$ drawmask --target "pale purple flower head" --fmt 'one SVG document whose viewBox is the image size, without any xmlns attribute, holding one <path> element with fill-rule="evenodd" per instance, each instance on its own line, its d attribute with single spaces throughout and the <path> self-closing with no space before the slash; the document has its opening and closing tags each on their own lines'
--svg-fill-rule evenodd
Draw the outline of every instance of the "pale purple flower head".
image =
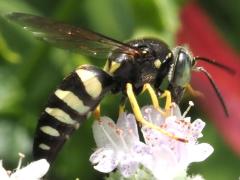
<svg viewBox="0 0 240 180">
<path fill-rule="evenodd" d="M 181 138 L 188 140 L 188 142 L 186 143 L 173 139 L 156 130 L 143 125 L 141 129 L 144 138 L 144 142 L 140 142 L 136 121 L 133 114 L 122 113 L 118 119 L 116 125 L 109 117 L 103 117 L 98 121 L 93 124 L 93 133 L 97 146 L 97 150 L 91 155 L 90 160 L 93 164 L 94 168 L 99 171 L 105 173 L 111 173 L 116 167 L 123 177 L 129 177 L 135 174 L 140 167 L 144 167 L 150 171 L 156 179 L 163 179 L 168 180 L 175 178 L 180 173 L 185 172 L 189 164 L 193 162 L 199 162 L 205 160 L 213 151 L 212 146 L 206 143 L 198 143 L 198 138 L 202 137 L 202 131 L 206 123 L 199 119 L 192 122 L 190 117 L 184 117 L 189 109 L 182 115 L 178 106 L 173 103 L 168 116 L 164 115 L 156 109 L 151 106 L 146 106 L 141 109 L 143 115 L 145 119 L 153 124 L 162 128 Z M 190 102 L 190 106 L 193 106 L 192 102 Z"/>
</svg>

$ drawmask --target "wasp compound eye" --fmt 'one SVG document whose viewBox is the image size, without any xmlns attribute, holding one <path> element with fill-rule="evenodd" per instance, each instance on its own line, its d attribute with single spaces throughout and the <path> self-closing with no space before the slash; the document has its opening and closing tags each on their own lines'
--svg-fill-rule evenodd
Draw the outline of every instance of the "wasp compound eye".
<svg viewBox="0 0 240 180">
<path fill-rule="evenodd" d="M 174 68 L 172 73 L 173 73 L 171 81 L 171 83 L 173 86 L 177 86 L 184 87 L 188 84 L 189 84 L 191 77 L 192 66 L 192 62 L 191 58 L 186 52 L 181 49 L 180 49 L 175 60 Z"/>
</svg>

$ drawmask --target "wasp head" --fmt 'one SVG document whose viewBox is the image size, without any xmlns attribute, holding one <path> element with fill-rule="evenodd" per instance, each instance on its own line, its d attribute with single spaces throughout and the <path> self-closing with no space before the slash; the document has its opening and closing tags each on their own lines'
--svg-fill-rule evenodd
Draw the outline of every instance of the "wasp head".
<svg viewBox="0 0 240 180">
<path fill-rule="evenodd" d="M 191 79 L 191 72 L 195 64 L 195 59 L 186 47 L 179 46 L 173 49 L 173 63 L 168 74 L 168 78 L 171 85 L 175 87 L 186 87 L 189 83 Z"/>
</svg>

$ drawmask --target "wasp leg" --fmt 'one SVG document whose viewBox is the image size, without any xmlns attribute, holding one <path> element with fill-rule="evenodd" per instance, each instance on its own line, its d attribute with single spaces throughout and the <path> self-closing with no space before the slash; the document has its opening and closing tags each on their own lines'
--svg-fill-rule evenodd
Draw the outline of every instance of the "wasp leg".
<svg viewBox="0 0 240 180">
<path fill-rule="evenodd" d="M 94 111 L 93 113 L 94 117 L 96 120 L 100 120 L 101 113 L 100 106 L 99 104 Z"/>
<path fill-rule="evenodd" d="M 169 111 L 171 106 L 172 100 L 171 96 L 171 92 L 167 90 L 166 89 L 163 93 L 163 95 L 162 93 L 160 97 L 162 98 L 166 97 L 166 99 L 165 108 L 163 108 L 167 111 Z"/>
<path fill-rule="evenodd" d="M 189 83 L 186 88 L 187 88 L 188 92 L 192 95 L 196 97 L 204 97 L 204 94 L 201 92 L 197 90 L 193 89 L 193 88 Z"/>
<path fill-rule="evenodd" d="M 145 84 L 144 83 L 143 91 L 143 93 L 146 89 L 150 95 L 154 108 L 155 108 L 163 115 L 167 114 L 166 113 L 162 111 L 159 105 L 159 103 L 157 95 L 155 92 L 155 91 L 149 83 Z"/>
<path fill-rule="evenodd" d="M 119 115 L 124 112 L 125 108 L 126 101 L 126 97 L 124 96 L 122 96 L 121 99 L 119 107 Z"/>
<path fill-rule="evenodd" d="M 159 110 L 160 110 L 159 101 L 158 103 L 158 98 L 154 90 L 149 83 L 145 83 L 147 84 L 144 84 L 143 91 L 147 90 L 150 95 L 154 108 L 158 109 Z"/>
<path fill-rule="evenodd" d="M 145 120 L 142 115 L 141 111 L 136 99 L 135 95 L 133 91 L 132 84 L 128 83 L 127 82 L 126 88 L 126 92 L 128 97 L 134 114 L 138 122 L 139 122 L 144 125 L 145 125 L 150 128 L 152 128 L 171 138 L 182 142 L 187 142 L 187 140 L 182 138 L 180 138 L 157 126 Z"/>
</svg>

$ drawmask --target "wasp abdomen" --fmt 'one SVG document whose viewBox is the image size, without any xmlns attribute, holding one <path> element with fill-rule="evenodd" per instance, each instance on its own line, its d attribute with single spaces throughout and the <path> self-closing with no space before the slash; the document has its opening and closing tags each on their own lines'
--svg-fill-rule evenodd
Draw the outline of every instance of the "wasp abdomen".
<svg viewBox="0 0 240 180">
<path fill-rule="evenodd" d="M 51 162 L 55 157 L 60 148 L 69 137 L 80 125 L 87 117 L 88 114 L 95 109 L 98 104 L 105 94 L 109 91 L 113 84 L 112 77 L 102 70 L 96 67 L 88 65 L 85 65 L 80 67 L 63 80 L 61 84 L 51 97 L 39 120 L 34 141 L 33 154 L 35 159 L 45 158 Z"/>
</svg>

